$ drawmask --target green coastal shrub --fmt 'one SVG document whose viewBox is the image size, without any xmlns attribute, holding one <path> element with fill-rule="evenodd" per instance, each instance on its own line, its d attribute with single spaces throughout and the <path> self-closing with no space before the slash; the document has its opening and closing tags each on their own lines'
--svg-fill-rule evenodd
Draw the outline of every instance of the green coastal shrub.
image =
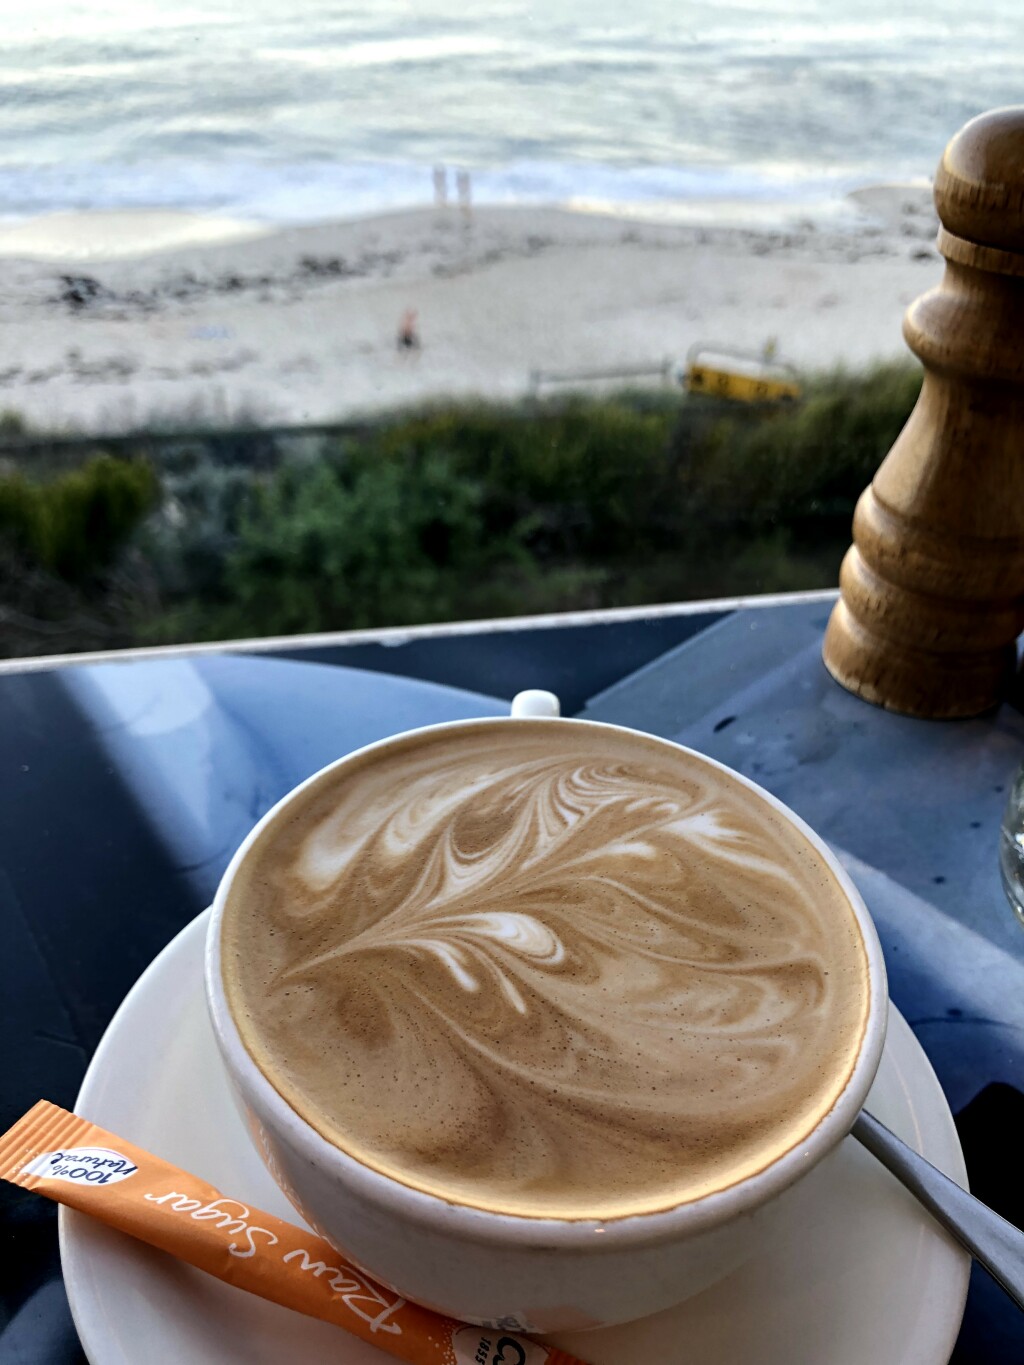
<svg viewBox="0 0 1024 1365">
<path fill-rule="evenodd" d="M 147 521 L 140 543 L 167 600 L 195 597 L 215 603 L 223 593 L 228 559 L 237 542 L 243 519 L 250 514 L 262 485 L 261 477 L 240 466 L 200 463 L 182 472 L 163 475 L 164 498 L 158 514 Z"/>
<path fill-rule="evenodd" d="M 678 460 L 678 491 L 689 510 L 692 532 L 716 537 L 724 527 L 739 534 L 784 525 L 801 530 L 848 530 L 855 502 L 905 424 L 920 390 L 921 372 L 916 366 L 888 364 L 855 376 L 842 373 L 819 377 L 807 386 L 805 398 L 795 405 L 756 412 L 714 409 L 684 415 L 673 438 Z"/>
<path fill-rule="evenodd" d="M 529 570 L 530 561 L 516 528 L 497 538 L 489 533 L 482 511 L 484 496 L 480 483 L 458 474 L 446 453 L 434 451 L 408 460 L 384 459 L 341 467 L 328 463 L 280 470 L 256 495 L 241 520 L 236 543 L 226 559 L 225 588 L 228 610 L 219 614 L 225 625 L 243 621 L 265 633 L 360 627 L 391 622 L 445 620 L 458 610 L 464 593 L 499 570 Z"/>
<path fill-rule="evenodd" d="M 17 472 L 0 478 L 0 536 L 14 552 L 58 577 L 74 582 L 83 581 L 107 567 L 157 501 L 158 482 L 150 465 L 140 460 L 119 460 L 99 454 L 82 467 L 44 483 L 33 483 Z"/>
<path fill-rule="evenodd" d="M 543 557 L 581 555 L 591 557 L 635 551 L 658 519 L 670 481 L 665 449 L 679 405 L 679 398 L 652 412 L 625 401 L 575 398 L 549 407 L 514 407 L 494 405 L 458 405 L 415 416 L 387 426 L 371 442 L 364 456 L 374 460 L 407 460 L 438 451 L 446 456 L 454 473 L 476 482 L 483 492 L 480 511 L 491 531 L 499 535 L 521 530 L 527 517 L 530 522 L 528 541 L 532 550 Z"/>
<path fill-rule="evenodd" d="M 69 619 L 68 594 L 48 605 L 46 580 L 74 586 L 77 617 L 87 609 L 104 623 L 125 616 L 124 639 L 187 640 L 340 629 L 611 606 L 835 584 L 856 499 L 907 419 L 921 385 L 920 371 L 911 365 L 887 365 L 858 375 L 832 374 L 805 381 L 804 398 L 786 407 L 754 408 L 669 392 L 514 404 L 454 403 L 396 415 L 376 425 L 296 440 L 264 432 L 250 450 L 245 433 L 190 436 L 169 454 L 156 439 L 139 447 L 160 463 L 160 485 L 147 459 L 115 460 L 105 455 L 50 480 L 0 473 L 0 562 L 16 563 L 0 603 L 49 622 Z"/>
</svg>

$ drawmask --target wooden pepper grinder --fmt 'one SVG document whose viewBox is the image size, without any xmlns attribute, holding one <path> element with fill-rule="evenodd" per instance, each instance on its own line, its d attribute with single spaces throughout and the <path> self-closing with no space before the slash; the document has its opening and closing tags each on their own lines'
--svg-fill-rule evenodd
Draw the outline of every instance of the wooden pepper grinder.
<svg viewBox="0 0 1024 1365">
<path fill-rule="evenodd" d="M 845 687 L 866 700 L 905 714 L 937 718 L 977 715 L 1006 695 L 1015 673 L 1016 638 L 1024 627 L 1024 110 L 1024 106 L 990 112 L 967 123 L 948 145 L 936 173 L 934 194 L 941 225 L 937 244 L 947 263 L 941 284 L 915 301 L 904 318 L 904 339 L 925 366 L 923 389 L 909 420 L 856 506 L 852 545 L 839 572 L 841 594 L 826 631 L 823 654 L 828 671 Z"/>
</svg>

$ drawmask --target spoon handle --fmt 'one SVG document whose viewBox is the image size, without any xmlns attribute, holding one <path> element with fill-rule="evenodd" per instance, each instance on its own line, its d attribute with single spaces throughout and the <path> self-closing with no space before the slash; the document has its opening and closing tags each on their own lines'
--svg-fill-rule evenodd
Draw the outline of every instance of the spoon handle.
<svg viewBox="0 0 1024 1365">
<path fill-rule="evenodd" d="M 944 1227 L 967 1249 L 1020 1307 L 1024 1309 L 1024 1234 L 921 1157 L 866 1111 L 862 1111 L 852 1129 L 853 1135 L 908 1188 Z"/>
</svg>

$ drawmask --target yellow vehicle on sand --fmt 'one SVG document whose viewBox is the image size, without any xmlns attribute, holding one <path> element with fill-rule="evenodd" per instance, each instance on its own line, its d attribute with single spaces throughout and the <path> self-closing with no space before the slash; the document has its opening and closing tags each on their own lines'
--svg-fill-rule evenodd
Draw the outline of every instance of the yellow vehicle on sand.
<svg viewBox="0 0 1024 1365">
<path fill-rule="evenodd" d="M 698 342 L 688 350 L 682 378 L 683 386 L 688 393 L 703 394 L 735 401 L 751 403 L 796 401 L 801 395 L 801 388 L 794 365 L 776 358 L 774 343 L 769 343 L 759 352 L 745 351 L 722 345 Z"/>
</svg>

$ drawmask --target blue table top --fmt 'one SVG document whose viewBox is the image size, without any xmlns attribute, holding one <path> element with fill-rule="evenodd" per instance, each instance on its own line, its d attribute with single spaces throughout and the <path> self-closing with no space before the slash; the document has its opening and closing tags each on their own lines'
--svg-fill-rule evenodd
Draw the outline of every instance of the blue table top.
<svg viewBox="0 0 1024 1365">
<path fill-rule="evenodd" d="M 563 684 L 580 715 L 649 729 L 719 758 L 779 795 L 838 850 L 876 918 L 887 959 L 892 995 L 927 1050 L 957 1117 L 973 1188 L 1014 1222 L 1024 1219 L 1017 1156 L 1024 1112 L 1024 938 L 999 885 L 996 838 L 1006 792 L 1024 755 L 1024 718 L 1008 707 L 978 721 L 941 723 L 907 720 L 865 705 L 832 683 L 819 659 L 828 603 L 798 602 L 691 618 L 684 642 L 667 649 L 664 623 L 650 634 L 652 658 L 639 669 L 636 639 L 589 629 L 584 648 L 570 626 L 544 632 L 545 664 L 516 633 L 461 636 L 459 645 L 358 659 L 370 672 L 337 664 L 214 654 L 0 675 L 0 906 L 6 951 L 0 963 L 0 988 L 11 1035 L 0 1084 L 0 1132 L 42 1095 L 69 1106 L 101 1032 L 135 978 L 171 937 L 207 903 L 231 853 L 257 818 L 297 782 L 332 759 L 385 735 L 441 720 L 502 713 L 522 685 Z M 0 1360 L 58 1365 L 82 1359 L 58 1276 L 52 1205 L 5 1187 L 0 1197 L 5 1240 L 17 1253 L 0 1282 Z M 977 1271 L 954 1361 L 1024 1361 L 1024 1320 Z M 500 697 L 457 687 L 466 676 L 486 679 Z"/>
</svg>

